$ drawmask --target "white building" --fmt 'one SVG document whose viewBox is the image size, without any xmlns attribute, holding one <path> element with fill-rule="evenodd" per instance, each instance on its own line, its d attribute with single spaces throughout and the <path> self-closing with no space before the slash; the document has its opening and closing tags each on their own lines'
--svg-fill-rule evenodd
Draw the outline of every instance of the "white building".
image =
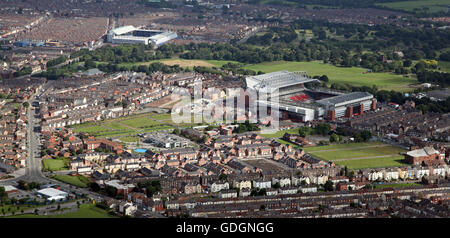
<svg viewBox="0 0 450 238">
<path fill-rule="evenodd" d="M 290 186 L 291 184 L 291 179 L 287 177 L 285 178 L 273 178 L 272 181 L 272 185 L 273 185 L 277 183 L 279 183 L 281 187 L 283 187 Z"/>
<path fill-rule="evenodd" d="M 298 191 L 299 190 L 295 187 L 288 187 L 284 188 L 280 188 L 279 190 L 279 194 L 285 195 L 292 194 L 296 194 Z"/>
<path fill-rule="evenodd" d="M 135 204 L 134 206 L 132 202 L 124 202 L 119 204 L 119 212 L 123 214 L 123 215 L 130 216 L 135 215 L 133 214 L 137 211 L 137 207 Z"/>
<path fill-rule="evenodd" d="M 236 198 L 237 196 L 237 191 L 235 190 L 223 190 L 219 192 L 219 198 Z"/>
<path fill-rule="evenodd" d="M 49 201 L 63 201 L 67 199 L 68 193 L 65 192 L 57 189 L 51 188 L 46 188 L 44 189 L 38 190 L 37 193 L 38 195 L 43 197 L 47 199 Z"/>
<path fill-rule="evenodd" d="M 266 189 L 271 188 L 271 181 L 267 181 L 260 180 L 256 181 L 253 181 L 253 187 L 255 188 L 264 189 L 264 188 Z"/>
<path fill-rule="evenodd" d="M 148 30 L 140 29 L 130 25 L 113 29 L 108 32 L 107 39 L 108 43 L 119 44 L 126 44 L 124 43 L 133 44 L 143 44 L 148 45 L 159 46 L 168 42 L 178 37 L 175 32 L 167 32 L 156 30 Z"/>
<path fill-rule="evenodd" d="M 220 192 L 221 190 L 225 190 L 229 189 L 229 183 L 227 182 L 216 182 L 210 185 L 210 191 L 213 193 Z"/>
<path fill-rule="evenodd" d="M 300 187 L 299 189 L 301 193 L 312 193 L 317 192 L 317 187 L 315 186 L 309 186 L 305 187 Z"/>
<path fill-rule="evenodd" d="M 309 186 L 310 182 L 310 181 L 309 177 L 304 176 L 302 177 L 292 177 L 291 182 L 293 186 L 298 186 L 302 184 L 302 181 L 304 181 L 306 185 L 307 183 Z"/>
</svg>

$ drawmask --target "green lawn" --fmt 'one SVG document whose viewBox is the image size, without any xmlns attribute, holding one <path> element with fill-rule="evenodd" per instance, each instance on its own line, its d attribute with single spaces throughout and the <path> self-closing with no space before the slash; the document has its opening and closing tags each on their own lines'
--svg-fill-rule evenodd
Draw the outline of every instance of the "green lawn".
<svg viewBox="0 0 450 238">
<path fill-rule="evenodd" d="M 375 188 L 396 188 L 407 187 L 420 186 L 423 184 L 415 183 L 398 183 L 396 184 L 385 184 L 375 185 Z"/>
<path fill-rule="evenodd" d="M 8 218 L 112 218 L 116 217 L 114 216 L 109 215 L 107 211 L 97 207 L 95 205 L 91 204 L 82 204 L 78 210 L 77 211 L 59 215 L 53 215 L 45 216 L 41 215 L 29 214 L 11 216 Z"/>
<path fill-rule="evenodd" d="M 286 133 L 294 134 L 298 134 L 299 132 L 299 128 L 292 128 L 294 129 L 282 130 L 278 131 L 272 134 L 259 134 L 262 136 L 268 138 L 279 138 L 284 137 L 282 136 Z"/>
<path fill-rule="evenodd" d="M 340 144 L 336 144 L 324 146 L 305 147 L 304 150 L 307 152 L 321 151 L 325 150 L 338 149 L 347 149 L 364 147 L 371 146 L 381 145 L 384 143 L 378 142 L 366 142 L 364 143 L 356 143 Z"/>
<path fill-rule="evenodd" d="M 230 63 L 240 63 L 236 61 L 217 60 L 203 60 L 206 62 L 216 66 L 217 67 L 221 67 L 225 64 Z"/>
<path fill-rule="evenodd" d="M 356 148 L 353 150 L 348 149 L 346 150 L 339 150 L 321 151 L 309 152 L 312 154 L 322 159 L 326 160 L 330 160 L 332 161 L 337 160 L 357 158 L 361 158 L 378 156 L 389 155 L 399 155 L 400 152 L 406 152 L 402 149 L 397 147 L 389 146 L 384 147 L 376 147 Z"/>
<path fill-rule="evenodd" d="M 0 206 L 0 214 L 7 213 L 15 212 L 17 214 L 21 213 L 21 210 L 26 210 L 31 208 L 40 207 L 37 205 L 2 205 L 4 206 Z"/>
<path fill-rule="evenodd" d="M 132 127 L 135 128 L 144 128 L 151 127 L 156 125 L 160 125 L 161 123 L 150 119 L 150 118 L 145 117 L 141 117 L 139 118 L 135 118 L 121 121 L 121 123 Z"/>
<path fill-rule="evenodd" d="M 138 137 L 136 136 L 124 136 L 126 137 L 122 137 L 119 139 L 123 142 L 136 142 L 138 141 Z"/>
<path fill-rule="evenodd" d="M 62 158 L 60 159 L 44 159 L 43 162 L 42 160 L 44 169 L 48 170 L 49 171 L 54 171 L 67 170 L 69 166 L 69 159 L 67 158 Z"/>
<path fill-rule="evenodd" d="M 79 187 L 85 188 L 88 187 L 89 181 L 87 178 L 81 175 L 76 176 L 66 175 L 54 175 L 53 178 L 60 181 Z"/>
<path fill-rule="evenodd" d="M 384 6 L 393 9 L 398 10 L 402 10 L 412 12 L 420 12 L 424 11 L 430 13 L 442 11 L 446 11 L 448 10 L 448 6 L 450 6 L 450 1 L 448 0 L 420 0 L 418 1 L 401 1 L 393 2 L 379 3 L 375 5 L 377 5 Z"/>
<path fill-rule="evenodd" d="M 256 72 L 261 71 L 266 73 L 284 70 L 291 71 L 306 71 L 311 77 L 317 75 L 327 75 L 331 83 L 335 82 L 338 83 L 346 83 L 357 86 L 370 86 L 377 85 L 379 88 L 403 91 L 410 84 L 418 83 L 416 79 L 406 78 L 402 76 L 389 73 L 372 73 L 362 74 L 367 71 L 367 69 L 356 67 L 337 67 L 330 64 L 326 64 L 319 62 L 297 62 L 278 61 L 274 62 L 266 62 L 252 65 L 248 65 L 243 68 L 250 69 L 256 71 Z"/>
<path fill-rule="evenodd" d="M 402 156 L 394 156 L 392 157 L 388 157 L 371 159 L 351 160 L 339 161 L 335 162 L 336 164 L 344 166 L 347 166 L 348 169 L 354 169 L 375 168 L 396 167 L 408 165 L 403 162 L 404 157 Z"/>
<path fill-rule="evenodd" d="M 339 165 L 346 166 L 350 169 L 375 168 L 380 167 L 385 167 L 404 166 L 404 158 L 400 153 L 407 150 L 378 142 L 369 142 L 367 143 L 361 143 L 339 144 L 326 146 L 306 147 L 303 149 L 307 152 L 317 158 L 328 161 L 332 161 Z"/>
<path fill-rule="evenodd" d="M 175 124 L 171 118 L 171 114 L 142 113 L 123 117 L 96 122 L 91 122 L 72 126 L 74 132 L 78 133 L 83 132 L 88 133 L 93 136 L 100 138 L 121 136 L 130 142 L 132 136 L 144 132 L 151 132 L 165 130 L 170 130 L 175 128 L 175 126 L 190 127 L 198 124 L 192 123 Z"/>
</svg>

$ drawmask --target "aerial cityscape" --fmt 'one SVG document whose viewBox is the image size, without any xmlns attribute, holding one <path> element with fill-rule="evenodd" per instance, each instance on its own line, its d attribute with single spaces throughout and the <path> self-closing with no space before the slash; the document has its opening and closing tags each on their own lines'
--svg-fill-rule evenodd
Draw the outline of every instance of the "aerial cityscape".
<svg viewBox="0 0 450 238">
<path fill-rule="evenodd" d="M 450 218 L 450 0 L 339 0 L 24 0 L 2 0 L 0 8 L 0 218 L 339 218 Z M 245 229 L 272 232 L 269 226 L 249 226 L 243 227 L 220 227 L 222 232 Z M 178 232 L 210 232 L 209 227 L 189 227 L 182 223 Z"/>
</svg>

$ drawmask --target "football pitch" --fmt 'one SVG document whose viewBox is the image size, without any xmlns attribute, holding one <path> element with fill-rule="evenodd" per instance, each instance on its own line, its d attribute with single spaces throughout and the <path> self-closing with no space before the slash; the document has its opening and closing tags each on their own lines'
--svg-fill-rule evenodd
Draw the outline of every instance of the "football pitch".
<svg viewBox="0 0 450 238">
<path fill-rule="evenodd" d="M 369 168 L 388 167 L 403 166 L 407 165 L 403 161 L 404 157 L 399 153 L 406 152 L 404 149 L 379 142 L 370 142 L 368 143 L 362 143 L 340 144 L 327 146 L 305 147 L 304 150 L 315 157 L 324 160 L 333 162 L 338 165 L 346 166 L 350 169 L 358 169 Z"/>
</svg>

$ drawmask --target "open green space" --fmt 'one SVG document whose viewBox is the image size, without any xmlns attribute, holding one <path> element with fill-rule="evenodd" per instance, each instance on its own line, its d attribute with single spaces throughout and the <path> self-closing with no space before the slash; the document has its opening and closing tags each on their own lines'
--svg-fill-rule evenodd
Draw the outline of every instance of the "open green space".
<svg viewBox="0 0 450 238">
<path fill-rule="evenodd" d="M 282 130 L 281 130 L 271 134 L 259 134 L 262 136 L 268 138 L 277 138 L 284 137 L 282 136 L 286 133 L 293 134 L 297 134 L 299 133 L 299 129 L 297 128 L 292 128 L 294 129 Z"/>
<path fill-rule="evenodd" d="M 396 188 L 407 187 L 420 186 L 423 184 L 417 183 L 397 183 L 395 184 L 385 184 L 375 185 L 375 188 Z"/>
<path fill-rule="evenodd" d="M 450 6 L 450 1 L 448 0 L 421 0 L 417 1 L 402 1 L 392 2 L 380 3 L 376 4 L 376 5 L 382 6 L 396 10 L 402 10 L 412 12 L 426 12 L 431 13 L 443 11 L 447 11 L 449 6 Z"/>
<path fill-rule="evenodd" d="M 0 207 L 0 214 L 2 214 L 13 213 L 13 212 L 17 214 L 21 213 L 22 209 L 24 211 L 29 209 L 39 207 L 39 205 L 12 205 L 8 204 L 7 206 L 6 204 L 1 206 Z"/>
<path fill-rule="evenodd" d="M 417 83 L 417 79 L 402 77 L 404 76 L 387 73 L 366 73 L 368 70 L 360 67 L 337 67 L 330 64 L 327 64 L 316 61 L 312 62 L 300 62 L 277 61 L 273 62 L 267 62 L 245 66 L 244 69 L 250 69 L 256 71 L 256 72 L 261 71 L 266 73 L 284 70 L 291 71 L 306 71 L 310 76 L 321 75 L 327 75 L 329 79 L 329 83 L 347 83 L 356 86 L 370 86 L 377 85 L 380 89 L 404 90 L 408 85 Z"/>
<path fill-rule="evenodd" d="M 42 160 L 44 169 L 50 171 L 54 171 L 67 170 L 69 166 L 69 159 L 67 158 L 59 158 L 55 159 L 46 159 Z"/>
<path fill-rule="evenodd" d="M 371 159 L 349 160 L 340 161 L 336 161 L 335 164 L 341 165 L 343 166 L 347 166 L 348 169 L 354 169 L 375 168 L 396 167 L 408 165 L 403 162 L 404 158 L 403 156 L 394 156 L 390 157 L 376 158 Z"/>
<path fill-rule="evenodd" d="M 115 216 L 110 215 L 106 210 L 99 208 L 92 204 L 82 204 L 78 210 L 77 211 L 59 215 L 47 215 L 49 216 L 41 215 L 29 214 L 10 216 L 7 218 L 114 218 Z"/>
<path fill-rule="evenodd" d="M 135 135 L 144 132 L 152 132 L 166 130 L 171 130 L 175 128 L 175 126 L 188 127 L 199 124 L 193 123 L 185 123 L 177 124 L 172 121 L 171 114 L 164 113 L 160 114 L 156 113 L 143 113 L 141 114 L 136 114 L 124 117 L 95 122 L 90 122 L 72 126 L 74 132 L 79 133 L 83 132 L 98 138 L 113 137 L 119 137 L 124 138 L 125 142 L 135 142 L 135 138 L 131 138 Z"/>
<path fill-rule="evenodd" d="M 129 143 L 132 142 L 138 142 L 139 138 L 136 136 L 123 136 L 125 137 L 121 137 L 120 140 L 123 142 Z"/>
<path fill-rule="evenodd" d="M 339 144 L 335 144 L 324 146 L 305 147 L 304 150 L 307 152 L 323 151 L 327 150 L 342 149 L 354 149 L 371 146 L 382 145 L 384 144 L 380 142 L 362 142 L 360 143 L 355 143 Z"/>
<path fill-rule="evenodd" d="M 53 175 L 52 178 L 75 186 L 84 188 L 88 187 L 89 181 L 87 178 L 81 175 L 74 176 L 68 175 Z"/>
<path fill-rule="evenodd" d="M 346 166 L 350 169 L 375 168 L 380 167 L 387 167 L 404 166 L 404 157 L 399 153 L 406 152 L 404 149 L 379 142 L 369 142 L 365 143 L 338 144 L 326 146 L 306 147 L 303 149 L 307 152 L 317 158 L 328 161 L 332 161 L 336 164 Z"/>
</svg>

